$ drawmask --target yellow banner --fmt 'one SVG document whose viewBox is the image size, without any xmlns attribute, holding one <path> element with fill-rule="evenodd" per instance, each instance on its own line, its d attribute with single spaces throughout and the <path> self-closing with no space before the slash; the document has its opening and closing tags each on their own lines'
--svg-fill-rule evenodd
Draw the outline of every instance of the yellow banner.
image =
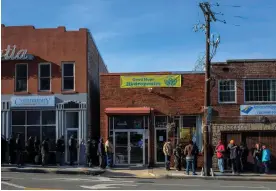
<svg viewBox="0 0 276 191">
<path fill-rule="evenodd" d="M 123 88 L 142 88 L 161 87 L 181 87 L 181 75 L 144 75 L 142 76 L 121 76 L 120 79 L 120 87 Z"/>
</svg>

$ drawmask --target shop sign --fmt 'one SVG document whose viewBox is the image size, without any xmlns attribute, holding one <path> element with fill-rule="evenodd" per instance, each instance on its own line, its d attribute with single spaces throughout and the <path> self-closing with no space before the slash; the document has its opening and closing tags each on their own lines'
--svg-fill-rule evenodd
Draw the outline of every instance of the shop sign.
<svg viewBox="0 0 276 191">
<path fill-rule="evenodd" d="M 144 88 L 163 87 L 181 87 L 181 75 L 145 75 L 141 76 L 120 76 L 120 87 L 123 88 Z"/>
<path fill-rule="evenodd" d="M 246 116 L 259 115 L 276 115 L 276 104 L 269 104 L 267 105 L 240 105 L 240 115 Z"/>
<path fill-rule="evenodd" d="M 29 54 L 27 54 L 27 49 L 21 49 L 18 51 L 16 51 L 16 45 L 10 46 L 12 45 L 8 45 L 6 49 L 2 50 L 1 51 L 1 60 L 33 60 L 34 58 L 34 56 Z"/>
<path fill-rule="evenodd" d="M 55 105 L 55 96 L 13 96 L 11 99 L 11 107 L 54 107 Z"/>
</svg>

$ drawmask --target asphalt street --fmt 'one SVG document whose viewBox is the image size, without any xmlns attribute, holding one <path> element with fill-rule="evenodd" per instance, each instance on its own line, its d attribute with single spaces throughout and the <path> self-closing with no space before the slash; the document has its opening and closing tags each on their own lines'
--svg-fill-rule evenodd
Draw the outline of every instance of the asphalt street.
<svg viewBox="0 0 276 191">
<path fill-rule="evenodd" d="M 1 177 L 1 189 L 7 190 L 42 189 L 74 190 L 85 189 L 102 190 L 100 189 L 108 190 L 106 189 L 119 190 L 188 190 L 207 190 L 211 189 L 218 190 L 261 190 L 276 189 L 276 182 L 267 182 L 233 181 L 204 180 L 196 179 L 146 179 L 124 178 L 126 179 L 118 178 L 111 178 L 100 176 L 78 175 L 68 175 L 42 174 L 6 172 L 2 172 Z"/>
</svg>

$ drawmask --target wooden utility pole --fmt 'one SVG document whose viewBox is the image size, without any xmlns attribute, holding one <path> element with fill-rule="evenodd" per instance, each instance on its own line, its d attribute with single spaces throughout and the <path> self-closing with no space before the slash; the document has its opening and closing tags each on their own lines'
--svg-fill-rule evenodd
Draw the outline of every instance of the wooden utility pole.
<svg viewBox="0 0 276 191">
<path fill-rule="evenodd" d="M 204 150 L 204 175 L 209 177 L 210 173 L 210 167 L 208 164 L 211 162 L 209 157 L 208 154 L 209 136 L 210 122 L 211 113 L 210 104 L 211 100 L 210 99 L 210 24 L 211 20 L 216 21 L 216 19 L 210 8 L 210 4 L 207 2 L 203 2 L 205 3 L 200 3 L 199 5 L 202 10 L 204 14 L 205 19 L 205 23 L 206 43 L 206 53 L 205 74 L 205 92 L 204 107 L 205 121 L 203 130 Z"/>
</svg>

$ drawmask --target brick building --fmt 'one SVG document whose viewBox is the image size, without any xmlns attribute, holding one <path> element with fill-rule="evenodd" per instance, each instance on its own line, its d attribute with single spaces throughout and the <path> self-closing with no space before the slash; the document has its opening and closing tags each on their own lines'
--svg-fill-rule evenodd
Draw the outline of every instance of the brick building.
<svg viewBox="0 0 276 191">
<path fill-rule="evenodd" d="M 269 59 L 271 60 L 229 60 L 224 63 L 212 63 L 212 79 L 211 83 L 212 89 L 211 94 L 213 111 L 212 124 L 212 141 L 215 146 L 220 138 L 227 144 L 232 138 L 238 145 L 242 142 L 246 143 L 249 149 L 253 148 L 256 143 L 266 144 L 272 152 L 272 167 L 276 169 L 276 60 Z M 249 163 L 253 164 L 253 158 L 250 151 L 248 158 Z"/>
<path fill-rule="evenodd" d="M 1 80 L 2 89 L 1 90 L 1 131 L 3 136 L 8 137 L 13 133 L 18 133 L 22 134 L 22 140 L 26 141 L 29 136 L 37 136 L 41 141 L 46 137 L 50 138 L 51 149 L 54 149 L 54 141 L 64 134 L 66 146 L 69 138 L 73 134 L 79 141 L 83 139 L 86 140 L 88 136 L 98 136 L 99 114 L 99 72 L 105 73 L 108 72 L 106 66 L 103 61 L 88 29 L 80 29 L 76 31 L 66 31 L 65 27 L 37 29 L 32 26 L 8 26 L 2 25 L 1 44 L 2 48 L 1 55 L 1 69 L 2 73 Z"/>
<path fill-rule="evenodd" d="M 112 138 L 115 152 L 114 157 L 115 164 L 120 165 L 130 165 L 163 164 L 165 160 L 162 149 L 164 143 L 169 137 L 174 144 L 181 143 L 185 144 L 192 139 L 196 142 L 201 149 L 202 141 L 202 119 L 204 99 L 204 73 L 200 72 L 195 73 L 191 72 L 157 72 L 155 73 L 115 73 L 101 74 L 100 79 L 100 98 L 101 102 L 100 111 L 101 136 L 106 140 L 108 137 Z"/>
</svg>

